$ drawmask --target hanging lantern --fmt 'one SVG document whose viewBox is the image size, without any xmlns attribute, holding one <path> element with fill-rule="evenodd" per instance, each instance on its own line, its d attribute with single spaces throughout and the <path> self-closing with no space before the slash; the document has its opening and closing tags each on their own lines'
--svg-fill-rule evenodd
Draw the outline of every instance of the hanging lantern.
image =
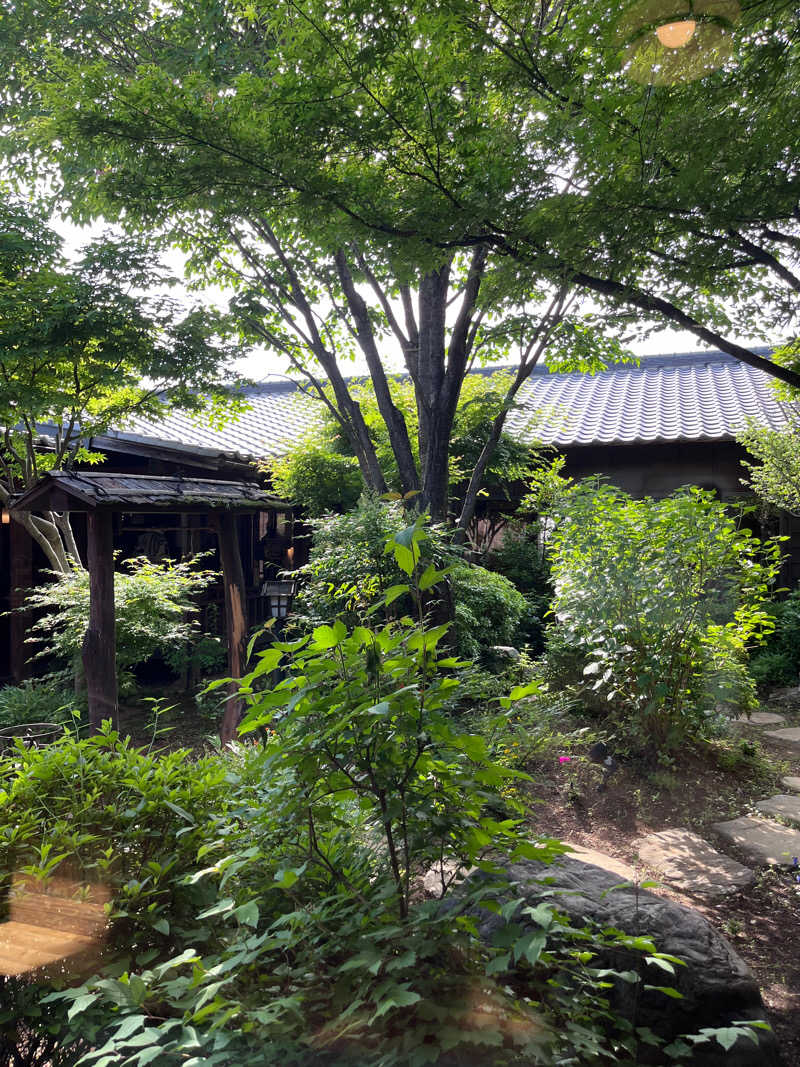
<svg viewBox="0 0 800 1067">
<path fill-rule="evenodd" d="M 623 69 L 627 76 L 640 84 L 667 85 L 692 81 L 705 76 L 728 61 L 733 56 L 733 28 L 740 15 L 739 0 L 638 0 L 625 11 L 618 24 Z"/>
</svg>

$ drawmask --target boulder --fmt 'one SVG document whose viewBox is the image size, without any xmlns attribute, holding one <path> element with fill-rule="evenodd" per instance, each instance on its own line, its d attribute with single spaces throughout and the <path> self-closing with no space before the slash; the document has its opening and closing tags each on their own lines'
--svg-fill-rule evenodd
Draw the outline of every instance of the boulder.
<svg viewBox="0 0 800 1067">
<path fill-rule="evenodd" d="M 620 875 L 566 855 L 550 866 L 528 860 L 508 866 L 513 897 L 524 900 L 520 908 L 547 900 L 577 925 L 595 924 L 650 938 L 658 950 L 681 959 L 687 966 L 677 967 L 674 978 L 651 964 L 643 981 L 656 986 L 671 986 L 683 994 L 680 1000 L 624 982 L 616 982 L 612 995 L 613 1010 L 669 1040 L 710 1027 L 723 1027 L 742 1020 L 766 1020 L 759 988 L 751 971 L 724 938 L 696 911 L 631 885 L 620 887 Z M 780 1067 L 781 1061 L 773 1034 L 759 1030 L 759 1044 L 741 1037 L 727 1053 L 717 1042 L 698 1044 L 690 1061 L 693 1067 Z M 642 956 L 626 949 L 609 948 L 592 965 L 620 970 L 636 969 Z M 480 935 L 489 942 L 503 921 L 497 915 L 480 913 L 479 924 Z M 667 1062 L 654 1055 L 651 1063 Z"/>
</svg>

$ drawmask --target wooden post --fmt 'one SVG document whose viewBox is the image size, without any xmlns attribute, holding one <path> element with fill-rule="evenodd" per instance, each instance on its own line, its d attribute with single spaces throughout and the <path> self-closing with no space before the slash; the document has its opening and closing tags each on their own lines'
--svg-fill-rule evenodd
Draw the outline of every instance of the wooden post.
<svg viewBox="0 0 800 1067">
<path fill-rule="evenodd" d="M 223 578 L 227 644 L 228 650 L 228 668 L 231 679 L 240 679 L 244 673 L 246 654 L 247 632 L 246 595 L 241 555 L 239 547 L 236 513 L 225 511 L 214 516 L 218 536 Z M 234 680 L 229 687 L 229 696 L 220 727 L 220 737 L 223 744 L 227 744 L 236 738 L 244 702 L 234 696 L 238 690 Z"/>
<path fill-rule="evenodd" d="M 31 623 L 31 612 L 18 612 L 24 601 L 26 592 L 33 586 L 32 539 L 25 529 L 12 518 L 9 528 L 10 575 L 9 604 L 12 613 L 9 620 L 10 640 L 10 672 L 14 680 L 18 683 L 24 680 L 29 673 L 25 645 L 25 635 Z"/>
<path fill-rule="evenodd" d="M 89 626 L 84 638 L 82 649 L 83 666 L 87 685 L 90 729 L 92 733 L 98 732 L 103 720 L 110 719 L 116 729 L 118 725 L 118 703 L 114 593 L 113 519 L 111 512 L 88 511 L 87 516 L 87 531 L 88 535 L 87 558 L 90 581 L 90 611 Z"/>
</svg>

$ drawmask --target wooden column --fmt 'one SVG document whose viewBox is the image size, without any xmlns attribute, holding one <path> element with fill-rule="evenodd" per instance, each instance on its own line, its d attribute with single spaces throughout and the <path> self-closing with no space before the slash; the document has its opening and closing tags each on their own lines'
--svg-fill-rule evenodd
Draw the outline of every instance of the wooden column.
<svg viewBox="0 0 800 1067">
<path fill-rule="evenodd" d="M 88 695 L 90 731 L 97 733 L 103 720 L 110 719 L 116 729 L 118 722 L 118 696 L 116 666 L 116 649 L 114 591 L 113 519 L 111 512 L 91 511 L 87 515 L 87 560 L 90 579 L 90 610 L 89 627 L 83 640 L 82 655 Z"/>
<path fill-rule="evenodd" d="M 228 668 L 231 679 L 242 678 L 245 669 L 247 636 L 246 593 L 238 535 L 236 513 L 224 511 L 214 516 L 218 536 L 223 578 L 227 644 L 228 652 Z M 244 703 L 235 696 L 238 688 L 235 681 L 230 684 L 229 695 L 220 728 L 221 743 L 226 744 L 235 739 Z"/>
<path fill-rule="evenodd" d="M 10 557 L 9 590 L 9 606 L 12 613 L 9 620 L 10 656 L 9 668 L 14 681 L 21 682 L 29 675 L 28 659 L 24 642 L 26 633 L 32 621 L 30 612 L 17 612 L 24 602 L 26 592 L 33 586 L 32 539 L 22 525 L 12 519 L 9 528 L 9 553 Z"/>
</svg>

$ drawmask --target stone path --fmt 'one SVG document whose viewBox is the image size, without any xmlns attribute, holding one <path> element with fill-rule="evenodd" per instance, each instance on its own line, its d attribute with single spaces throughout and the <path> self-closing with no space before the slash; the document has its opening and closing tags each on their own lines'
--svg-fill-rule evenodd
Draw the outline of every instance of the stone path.
<svg viewBox="0 0 800 1067">
<path fill-rule="evenodd" d="M 645 837 L 638 844 L 638 854 L 642 863 L 655 872 L 659 880 L 688 895 L 718 898 L 745 888 L 754 881 L 754 870 L 719 851 L 695 833 L 685 829 L 671 829 Z M 734 847 L 750 866 L 797 866 L 800 850 L 800 776 L 786 776 L 781 781 L 788 793 L 775 795 L 755 804 L 759 815 L 744 815 L 738 818 L 713 824 L 713 829 L 723 843 Z M 764 736 L 782 747 L 793 757 L 800 753 L 800 727 L 764 730 Z M 734 721 L 739 724 L 765 728 L 786 722 L 784 716 L 770 712 L 757 712 Z"/>
<path fill-rule="evenodd" d="M 639 858 L 645 865 L 658 873 L 659 880 L 669 884 L 679 891 L 711 897 L 721 897 L 747 887 L 754 881 L 755 875 L 751 869 L 720 853 L 695 833 L 684 829 L 675 829 L 653 834 L 642 840 L 638 847 Z"/>
<path fill-rule="evenodd" d="M 792 866 L 794 857 L 800 856 L 800 832 L 768 819 L 755 816 L 744 816 L 734 820 L 714 824 L 715 831 L 727 842 L 733 845 L 746 857 L 748 861 L 757 865 L 771 865 Z"/>
<path fill-rule="evenodd" d="M 734 720 L 734 723 L 738 724 L 762 726 L 767 725 L 775 725 L 785 723 L 785 718 L 783 715 L 771 712 L 755 711 L 750 716 L 744 715 Z"/>
<path fill-rule="evenodd" d="M 795 754 L 800 752 L 800 727 L 794 727 L 790 728 L 782 729 L 771 731 L 765 731 L 764 736 L 779 742 L 786 746 L 787 748 L 795 750 Z"/>
<path fill-rule="evenodd" d="M 756 809 L 763 814 L 783 818 L 792 826 L 800 826 L 800 796 L 783 794 L 778 794 L 756 804 Z"/>
</svg>

